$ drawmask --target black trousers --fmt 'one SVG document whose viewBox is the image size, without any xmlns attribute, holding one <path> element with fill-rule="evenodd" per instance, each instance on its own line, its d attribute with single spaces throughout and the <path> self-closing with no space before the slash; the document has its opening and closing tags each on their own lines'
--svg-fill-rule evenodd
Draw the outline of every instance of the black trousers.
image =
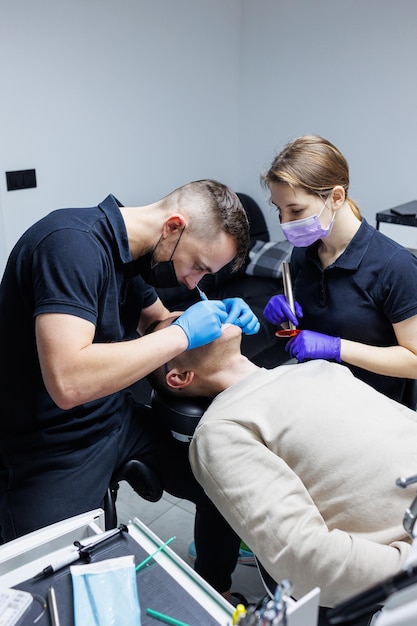
<svg viewBox="0 0 417 626">
<path fill-rule="evenodd" d="M 188 446 L 176 441 L 167 430 L 156 421 L 150 409 L 135 401 L 131 395 L 127 393 L 119 428 L 82 448 L 69 449 L 64 452 L 49 449 L 41 455 L 30 453 L 19 455 L 19 461 L 11 461 L 5 454 L 0 471 L 0 539 L 2 543 L 69 517 L 103 506 L 104 498 L 114 472 L 128 459 L 137 458 L 151 466 L 159 476 L 166 491 L 175 496 L 196 503 L 195 538 L 197 557 L 195 570 L 220 593 L 230 589 L 232 573 L 236 564 L 241 541 L 211 502 L 193 476 L 188 458 Z"/>
</svg>

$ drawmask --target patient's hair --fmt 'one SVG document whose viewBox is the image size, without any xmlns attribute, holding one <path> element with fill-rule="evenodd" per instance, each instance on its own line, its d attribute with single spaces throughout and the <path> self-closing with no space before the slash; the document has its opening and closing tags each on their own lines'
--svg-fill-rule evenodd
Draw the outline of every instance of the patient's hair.
<svg viewBox="0 0 417 626">
<path fill-rule="evenodd" d="M 274 183 L 284 183 L 293 188 L 300 188 L 312 195 L 318 195 L 323 198 L 327 197 L 334 187 L 339 185 L 344 188 L 347 202 L 357 218 L 361 219 L 359 207 L 348 195 L 349 185 L 349 168 L 346 159 L 336 147 L 329 141 L 317 135 L 306 135 L 289 142 L 275 158 L 266 174 L 261 175 L 261 182 L 265 188 Z"/>
<path fill-rule="evenodd" d="M 147 380 L 152 388 L 162 396 L 178 397 L 178 393 L 183 397 L 197 397 L 193 385 L 174 389 L 166 383 L 167 364 L 164 364 L 151 372 L 146 376 Z M 205 346 L 194 348 L 178 354 L 169 361 L 178 368 L 196 371 L 199 369 L 202 359 L 205 359 L 204 353 L 202 354 L 201 350 Z M 149 324 L 145 331 L 145 335 L 157 332 L 156 327 L 164 320 L 157 320 Z M 171 324 L 180 316 L 172 316 Z"/>
<path fill-rule="evenodd" d="M 237 194 L 224 184 L 210 179 L 205 179 L 191 182 L 176 189 L 162 199 L 161 203 L 163 207 L 175 205 L 176 210 L 180 211 L 182 206 L 191 217 L 191 222 L 186 231 L 201 239 L 209 237 L 213 240 L 221 231 L 231 235 L 235 242 L 237 252 L 233 264 L 233 270 L 239 269 L 245 261 L 249 243 L 249 224 L 246 212 Z"/>
</svg>

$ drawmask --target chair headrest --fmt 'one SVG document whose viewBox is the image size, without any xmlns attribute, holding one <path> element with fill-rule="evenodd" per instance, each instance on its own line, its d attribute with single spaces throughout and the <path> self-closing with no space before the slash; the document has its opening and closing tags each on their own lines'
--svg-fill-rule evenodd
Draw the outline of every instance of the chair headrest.
<svg viewBox="0 0 417 626">
<path fill-rule="evenodd" d="M 173 437 L 179 441 L 188 444 L 192 439 L 195 429 L 203 414 L 213 399 L 204 397 L 186 398 L 180 398 L 168 396 L 163 396 L 152 389 L 150 403 L 152 408 L 157 418 L 166 424 L 171 431 Z"/>
</svg>

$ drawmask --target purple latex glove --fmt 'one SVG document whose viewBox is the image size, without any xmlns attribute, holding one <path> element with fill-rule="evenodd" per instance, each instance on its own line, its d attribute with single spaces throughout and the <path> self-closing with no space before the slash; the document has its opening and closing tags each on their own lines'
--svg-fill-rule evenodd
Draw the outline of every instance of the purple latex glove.
<svg viewBox="0 0 417 626">
<path fill-rule="evenodd" d="M 256 334 L 260 328 L 260 324 L 256 316 L 247 304 L 242 298 L 228 298 L 223 300 L 228 314 L 225 323 L 230 323 L 238 326 L 242 329 L 242 333 L 248 335 Z"/>
<path fill-rule="evenodd" d="M 313 331 L 308 330 L 304 330 L 295 337 L 289 340 L 284 349 L 289 353 L 291 357 L 296 358 L 299 362 L 311 359 L 319 359 L 334 360 L 340 363 L 341 361 L 340 353 L 341 347 L 341 338 L 327 335 Z"/>
<path fill-rule="evenodd" d="M 292 312 L 285 296 L 280 294 L 271 297 L 263 312 L 265 318 L 273 324 L 280 325 L 285 322 L 291 322 L 296 326 L 298 326 L 299 321 L 296 317 L 303 317 L 303 310 L 298 302 L 294 301 L 295 313 L 296 315 Z"/>
</svg>

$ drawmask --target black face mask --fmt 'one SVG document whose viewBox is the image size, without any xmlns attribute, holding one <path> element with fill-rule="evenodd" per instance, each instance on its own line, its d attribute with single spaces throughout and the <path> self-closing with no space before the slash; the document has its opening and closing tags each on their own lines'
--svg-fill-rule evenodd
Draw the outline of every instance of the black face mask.
<svg viewBox="0 0 417 626">
<path fill-rule="evenodd" d="M 159 240 L 152 253 L 143 256 L 139 261 L 139 270 L 142 277 L 149 285 L 159 288 L 179 287 L 179 285 L 175 270 L 174 263 L 172 259 L 174 253 L 177 247 L 185 228 L 184 227 L 176 243 L 173 251 L 169 260 L 167 261 L 158 262 L 152 265 L 152 261 L 155 250 L 161 240 Z"/>
</svg>

